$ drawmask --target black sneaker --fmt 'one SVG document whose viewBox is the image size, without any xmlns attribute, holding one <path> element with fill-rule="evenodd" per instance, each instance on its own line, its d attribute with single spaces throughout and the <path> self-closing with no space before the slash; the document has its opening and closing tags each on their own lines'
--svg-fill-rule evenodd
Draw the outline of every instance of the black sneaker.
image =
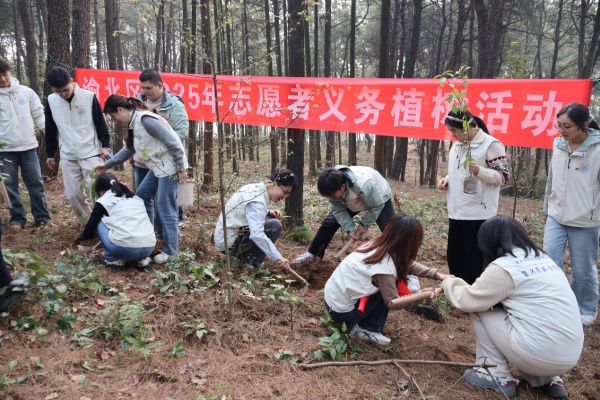
<svg viewBox="0 0 600 400">
<path fill-rule="evenodd" d="M 147 258 L 140 260 L 136 262 L 135 268 L 141 271 L 147 271 L 151 266 L 153 262 L 153 260 L 151 257 L 147 257 Z"/>
<path fill-rule="evenodd" d="M 533 388 L 543 393 L 547 396 L 551 398 L 568 398 L 568 393 L 561 378 L 557 376 L 557 377 L 553 378 L 552 381 L 544 385 L 537 387 Z"/>
<path fill-rule="evenodd" d="M 0 289 L 4 293 L 0 294 L 0 313 L 7 312 L 16 303 L 23 293 L 24 294 L 26 289 L 29 284 L 29 278 L 27 274 L 21 272 L 13 279 L 7 287 Z"/>
<path fill-rule="evenodd" d="M 53 227 L 52 222 L 51 224 L 50 220 L 46 220 L 42 221 L 37 221 L 33 223 L 34 228 L 38 228 L 41 229 Z"/>
</svg>

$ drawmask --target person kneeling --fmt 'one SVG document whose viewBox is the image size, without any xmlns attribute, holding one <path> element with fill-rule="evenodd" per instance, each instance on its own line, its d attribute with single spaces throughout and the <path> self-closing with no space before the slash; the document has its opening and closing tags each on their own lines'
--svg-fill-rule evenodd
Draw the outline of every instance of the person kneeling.
<svg viewBox="0 0 600 400">
<path fill-rule="evenodd" d="M 413 295 L 406 287 L 408 274 L 434 279 L 442 280 L 448 277 L 434 269 L 428 268 L 414 261 L 422 243 L 423 237 L 423 229 L 419 221 L 413 217 L 400 213 L 393 216 L 380 236 L 360 246 L 357 250 L 346 257 L 335 270 L 325 285 L 324 296 L 327 309 L 334 321 L 339 324 L 344 323 L 349 326 L 353 326 L 350 332 L 351 337 L 367 340 L 379 344 L 387 344 L 392 341 L 382 333 L 390 309 L 404 309 L 412 307 L 435 297 L 436 293 L 433 289 L 424 289 Z M 360 299 L 367 296 L 368 300 L 363 311 Z M 402 283 L 398 287 L 404 289 L 401 298 L 397 289 L 398 281 Z"/>
<path fill-rule="evenodd" d="M 132 193 L 125 185 L 121 184 L 113 174 L 105 173 L 96 178 L 95 189 L 98 198 L 95 203 L 90 217 L 82 233 L 78 235 L 77 241 L 80 241 L 93 238 L 96 231 L 105 249 L 104 254 L 105 265 L 118 267 L 126 265 L 126 261 L 137 261 L 137 268 L 145 269 L 149 266 L 151 261 L 150 256 L 154 250 L 156 243 L 156 239 L 153 226 L 148 216 L 143 200 Z"/>
<path fill-rule="evenodd" d="M 442 287 L 447 298 L 455 307 L 470 314 L 476 338 L 476 362 L 497 365 L 489 368 L 490 374 L 482 368 L 466 370 L 463 375 L 468 383 L 474 386 L 503 393 L 510 397 L 515 396 L 518 380 L 512 376 L 509 363 L 514 365 L 531 386 L 552 398 L 561 398 L 569 396 L 560 377 L 576 365 L 582 352 L 584 336 L 576 298 L 564 273 L 547 255 L 542 252 L 528 236 L 524 228 L 513 218 L 506 216 L 496 216 L 483 223 L 478 233 L 478 243 L 487 266 L 479 278 L 470 286 L 461 278 L 449 277 L 442 282 Z"/>
</svg>

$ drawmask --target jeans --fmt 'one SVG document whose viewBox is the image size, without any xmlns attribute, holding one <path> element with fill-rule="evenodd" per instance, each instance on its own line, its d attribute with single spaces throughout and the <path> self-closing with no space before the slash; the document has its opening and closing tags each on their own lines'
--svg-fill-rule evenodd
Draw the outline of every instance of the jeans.
<svg viewBox="0 0 600 400">
<path fill-rule="evenodd" d="M 119 260 L 132 261 L 138 261 L 146 258 L 150 256 L 154 249 L 154 246 L 146 247 L 133 248 L 120 246 L 113 243 L 109 240 L 109 228 L 101 221 L 97 227 L 97 233 L 105 249 L 104 254 L 104 260 L 111 262 Z"/>
<path fill-rule="evenodd" d="M 4 159 L 0 168 L 0 172 L 8 176 L 4 182 L 7 190 L 11 205 L 10 214 L 10 224 L 23 226 L 27 222 L 25 209 L 21 198 L 19 194 L 19 179 L 18 174 L 19 166 L 21 169 L 21 176 L 29 194 L 32 215 L 36 224 L 48 221 L 51 219 L 48 211 L 40 165 L 40 163 L 35 149 L 25 150 L 27 151 L 13 152 L 0 152 L 0 157 Z"/>
<path fill-rule="evenodd" d="M 357 301 L 353 310 L 345 313 L 339 313 L 334 311 L 326 304 L 327 309 L 334 321 L 339 324 L 345 323 L 348 328 L 358 323 L 359 327 L 372 332 L 377 332 L 381 333 L 387 320 L 389 309 L 385 304 L 380 292 L 379 291 L 369 296 L 364 312 L 362 315 L 358 313 L 358 305 L 359 301 Z"/>
<path fill-rule="evenodd" d="M 144 200 L 150 221 L 154 220 L 154 213 L 150 212 L 148 204 L 156 198 L 155 205 L 156 215 L 161 224 L 162 228 L 161 232 L 163 240 L 163 252 L 169 255 L 174 255 L 178 250 L 178 221 L 177 202 L 176 200 L 179 181 L 176 175 L 159 178 L 158 179 L 150 169 L 136 191 L 136 195 Z"/>
<path fill-rule="evenodd" d="M 139 186 L 145 177 L 149 170 L 148 168 L 144 168 L 133 165 L 135 189 L 136 191 Z M 155 211 L 154 204 L 156 200 L 152 199 L 147 206 L 148 213 L 153 216 L 150 219 L 151 223 L 155 226 L 155 231 L 160 233 L 162 231 L 162 227 L 159 220 L 155 216 Z M 183 222 L 184 218 L 183 207 L 178 207 L 178 221 Z"/>
<path fill-rule="evenodd" d="M 340 226 L 332 212 L 331 211 L 321 224 L 316 234 L 309 247 L 308 252 L 322 259 L 324 257 L 325 251 Z M 391 200 L 388 200 L 385 204 L 378 217 L 376 222 L 381 231 L 383 231 L 385 227 L 394 214 L 394 210 Z M 359 213 L 347 210 L 348 214 L 353 217 Z"/>
<path fill-rule="evenodd" d="M 250 234 L 250 229 L 247 227 L 238 232 L 238 235 L 230 251 L 230 254 L 238 258 L 239 262 L 251 264 L 256 266 L 260 263 L 262 263 L 266 256 L 264 252 L 249 238 Z M 280 236 L 282 232 L 282 224 L 277 218 L 267 217 L 265 222 L 264 231 L 267 237 L 274 243 Z"/>
<path fill-rule="evenodd" d="M 461 278 L 471 285 L 473 284 L 483 271 L 484 265 L 483 255 L 478 245 L 478 233 L 481 226 L 486 220 L 459 220 L 449 219 L 449 223 L 447 253 L 447 258 L 450 274 L 454 275 Z"/>
<path fill-rule="evenodd" d="M 545 229 L 544 242 L 544 252 L 565 272 L 564 262 L 566 243 L 568 242 L 571 261 L 571 287 L 577 299 L 581 315 L 596 317 L 599 296 L 598 287 L 598 271 L 597 267 L 599 235 L 597 227 L 582 228 L 563 225 L 555 221 L 552 217 L 548 216 Z"/>
</svg>

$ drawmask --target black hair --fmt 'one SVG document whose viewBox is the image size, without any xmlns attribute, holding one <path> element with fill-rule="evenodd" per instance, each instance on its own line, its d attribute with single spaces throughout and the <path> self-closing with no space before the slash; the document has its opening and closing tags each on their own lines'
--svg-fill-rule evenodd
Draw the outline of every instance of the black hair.
<svg viewBox="0 0 600 400">
<path fill-rule="evenodd" d="M 163 82 L 160 74 L 157 70 L 153 69 L 146 69 L 140 74 L 139 78 L 140 82 L 143 82 L 148 81 L 153 84 L 155 84 L 159 82 L 161 83 Z"/>
<path fill-rule="evenodd" d="M 57 66 L 53 66 L 55 67 L 50 68 L 46 76 L 46 79 L 52 88 L 61 88 L 65 86 L 70 83 L 71 77 L 69 73 L 65 68 Z"/>
<path fill-rule="evenodd" d="M 10 72 L 11 68 L 10 63 L 5 59 L 0 58 L 0 73 L 5 74 L 3 73 Z"/>
<path fill-rule="evenodd" d="M 317 188 L 320 194 L 325 197 L 329 197 L 341 188 L 343 184 L 348 184 L 348 179 L 345 173 L 338 169 L 332 167 L 324 170 L 319 177 L 317 183 Z"/>
<path fill-rule="evenodd" d="M 137 98 L 133 97 L 127 97 L 123 95 L 119 94 L 111 94 L 107 99 L 104 106 L 103 112 L 106 114 L 116 113 L 119 107 L 124 108 L 130 110 L 146 110 L 148 109 L 144 102 Z"/>
<path fill-rule="evenodd" d="M 489 131 L 482 119 L 474 115 L 468 111 L 465 112 L 459 111 L 456 112 L 450 111 L 447 116 L 444 122 L 447 125 L 456 128 L 463 128 L 463 120 L 465 119 L 469 122 L 469 126 L 473 127 L 477 127 L 484 131 L 485 133 L 489 134 Z"/>
<path fill-rule="evenodd" d="M 293 191 L 297 185 L 296 177 L 295 179 L 295 174 L 291 171 L 287 169 L 283 168 L 276 168 L 269 181 L 276 183 L 279 186 L 290 186 Z"/>
<path fill-rule="evenodd" d="M 600 127 L 593 117 L 590 114 L 589 109 L 585 105 L 578 103 L 573 102 L 566 105 L 556 114 L 556 118 L 557 118 L 564 114 L 574 123 L 581 129 L 585 131 L 589 128 L 600 130 Z"/>
<path fill-rule="evenodd" d="M 532 251 L 536 257 L 540 255 L 541 251 L 531 239 L 521 224 L 513 218 L 503 215 L 499 215 L 489 219 L 482 224 L 478 233 L 478 245 L 482 252 L 484 260 L 486 266 L 495 260 L 508 254 L 515 256 L 513 252 L 513 248 L 519 248 L 524 250 L 527 256 Z"/>
<path fill-rule="evenodd" d="M 123 184 L 119 182 L 116 176 L 110 173 L 104 173 L 96 178 L 95 187 L 96 194 L 100 197 L 100 192 L 106 192 L 111 190 L 119 197 L 126 196 L 124 197 L 130 198 L 135 195 L 128 187 Z"/>
</svg>

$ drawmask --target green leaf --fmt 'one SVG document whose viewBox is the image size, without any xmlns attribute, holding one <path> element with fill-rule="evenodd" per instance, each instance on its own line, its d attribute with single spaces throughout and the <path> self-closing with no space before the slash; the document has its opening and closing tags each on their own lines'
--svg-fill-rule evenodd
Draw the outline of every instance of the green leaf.
<svg viewBox="0 0 600 400">
<path fill-rule="evenodd" d="M 48 334 L 49 330 L 44 328 L 41 328 L 37 329 L 37 334 L 41 336 L 44 336 Z"/>
<path fill-rule="evenodd" d="M 18 362 L 17 360 L 12 360 L 11 362 L 10 360 L 9 366 L 10 370 L 12 370 L 17 366 Z"/>
<path fill-rule="evenodd" d="M 16 383 L 18 383 L 18 384 L 22 383 L 27 380 L 27 376 L 21 376 L 16 379 Z"/>
<path fill-rule="evenodd" d="M 445 86 L 447 82 L 447 78 L 445 77 L 443 77 L 439 79 L 439 83 L 440 87 L 444 87 Z"/>
<path fill-rule="evenodd" d="M 67 288 L 65 284 L 59 284 L 55 286 L 55 290 L 59 293 L 64 294 L 67 290 Z"/>
</svg>

